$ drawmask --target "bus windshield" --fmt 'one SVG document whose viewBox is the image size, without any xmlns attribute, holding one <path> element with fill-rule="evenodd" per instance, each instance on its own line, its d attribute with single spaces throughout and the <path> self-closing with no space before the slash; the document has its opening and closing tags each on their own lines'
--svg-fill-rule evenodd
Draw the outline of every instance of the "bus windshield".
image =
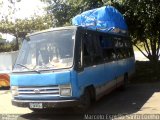
<svg viewBox="0 0 160 120">
<path fill-rule="evenodd" d="M 73 64 L 73 57 L 74 45 L 74 41 L 75 37 L 74 30 L 69 29 L 67 30 L 62 30 L 45 32 L 29 36 L 24 41 L 15 65 L 13 71 L 18 71 L 37 70 L 42 70 L 68 68 L 72 66 Z"/>
</svg>

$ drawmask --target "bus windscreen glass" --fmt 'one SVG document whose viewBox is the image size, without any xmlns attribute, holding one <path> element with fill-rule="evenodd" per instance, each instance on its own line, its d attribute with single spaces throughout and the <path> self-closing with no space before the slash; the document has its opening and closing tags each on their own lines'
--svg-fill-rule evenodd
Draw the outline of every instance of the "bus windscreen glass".
<svg viewBox="0 0 160 120">
<path fill-rule="evenodd" d="M 14 71 L 21 71 L 34 70 L 55 69 L 68 68 L 72 66 L 73 65 L 73 61 L 74 41 L 74 30 L 57 30 L 59 31 L 55 31 L 45 32 L 29 36 L 28 38 L 24 40 L 21 50 L 17 59 L 16 63 L 14 67 Z"/>
</svg>

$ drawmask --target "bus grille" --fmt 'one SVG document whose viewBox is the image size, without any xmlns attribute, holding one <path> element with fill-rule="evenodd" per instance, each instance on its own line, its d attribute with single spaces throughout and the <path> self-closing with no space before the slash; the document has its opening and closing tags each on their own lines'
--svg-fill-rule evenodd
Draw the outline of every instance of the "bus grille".
<svg viewBox="0 0 160 120">
<path fill-rule="evenodd" d="M 19 95 L 44 95 L 55 96 L 59 96 L 60 91 L 59 93 L 60 89 L 58 85 L 54 85 L 56 86 L 48 86 L 34 87 L 19 87 L 18 90 Z"/>
</svg>

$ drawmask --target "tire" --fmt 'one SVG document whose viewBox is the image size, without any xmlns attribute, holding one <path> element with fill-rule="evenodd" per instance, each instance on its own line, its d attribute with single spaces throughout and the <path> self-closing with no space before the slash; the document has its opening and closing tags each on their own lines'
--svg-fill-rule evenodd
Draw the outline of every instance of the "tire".
<svg viewBox="0 0 160 120">
<path fill-rule="evenodd" d="M 128 79 L 128 75 L 126 73 L 124 76 L 123 84 L 120 89 L 122 90 L 122 91 L 127 89 L 128 85 L 128 81 L 129 83 Z"/>
<path fill-rule="evenodd" d="M 82 113 L 88 110 L 88 108 L 90 107 L 91 104 L 91 94 L 90 92 L 89 89 L 86 89 L 83 95 L 81 96 L 81 99 L 80 99 L 80 105 L 78 106 L 78 108 L 76 108 L 77 110 L 76 110 L 77 112 Z M 77 110 L 78 110 L 78 111 Z"/>
</svg>

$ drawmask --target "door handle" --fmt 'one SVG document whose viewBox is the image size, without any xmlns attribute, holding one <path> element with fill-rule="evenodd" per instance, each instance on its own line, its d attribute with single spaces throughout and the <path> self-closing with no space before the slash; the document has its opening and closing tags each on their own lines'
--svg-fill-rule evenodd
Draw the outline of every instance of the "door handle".
<svg viewBox="0 0 160 120">
<path fill-rule="evenodd" d="M 94 67 L 96 67 L 96 65 L 91 66 Z"/>
</svg>

